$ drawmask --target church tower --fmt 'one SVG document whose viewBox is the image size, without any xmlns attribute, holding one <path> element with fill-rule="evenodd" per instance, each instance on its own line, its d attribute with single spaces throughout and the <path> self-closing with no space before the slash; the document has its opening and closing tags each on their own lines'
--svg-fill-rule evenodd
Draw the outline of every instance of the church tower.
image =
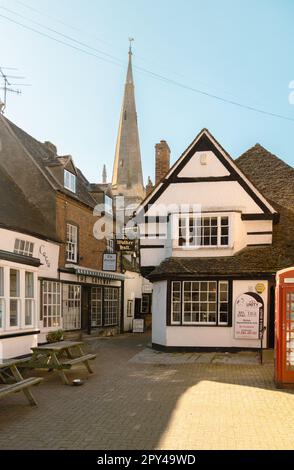
<svg viewBox="0 0 294 470">
<path fill-rule="evenodd" d="M 143 179 L 141 159 L 139 136 L 135 98 L 135 91 L 132 67 L 132 49 L 131 44 L 132 40 L 130 40 L 129 56 L 129 60 L 123 100 L 120 119 L 116 148 L 112 180 L 112 191 L 114 196 L 124 196 L 126 205 L 132 205 L 134 211 L 145 196 L 145 191 Z"/>
</svg>

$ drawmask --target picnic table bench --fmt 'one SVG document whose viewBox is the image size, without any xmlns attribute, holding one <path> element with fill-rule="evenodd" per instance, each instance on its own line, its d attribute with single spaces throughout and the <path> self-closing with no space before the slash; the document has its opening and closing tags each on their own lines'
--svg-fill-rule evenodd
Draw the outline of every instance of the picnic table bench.
<svg viewBox="0 0 294 470">
<path fill-rule="evenodd" d="M 13 393 L 21 392 L 22 391 L 32 406 L 36 406 L 37 402 L 31 391 L 31 387 L 40 383 L 44 379 L 32 377 L 24 379 L 17 367 L 26 361 L 22 359 L 11 359 L 0 361 L 0 379 L 3 385 L 0 386 L 0 398 L 2 398 Z"/>
<path fill-rule="evenodd" d="M 65 371 L 70 369 L 75 364 L 83 363 L 87 369 L 89 373 L 93 373 L 89 363 L 89 361 L 96 358 L 96 354 L 84 354 L 82 347 L 84 343 L 71 341 L 59 341 L 61 342 L 51 343 L 32 348 L 33 353 L 29 361 L 23 363 L 23 367 L 35 369 L 36 368 L 45 369 L 50 371 L 52 370 L 56 370 L 60 376 L 63 383 L 68 385 L 69 381 L 65 373 Z"/>
</svg>

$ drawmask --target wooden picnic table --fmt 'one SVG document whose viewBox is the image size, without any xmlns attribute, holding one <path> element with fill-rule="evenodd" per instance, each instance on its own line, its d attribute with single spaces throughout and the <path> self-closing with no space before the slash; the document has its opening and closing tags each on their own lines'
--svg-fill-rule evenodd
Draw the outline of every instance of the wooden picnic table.
<svg viewBox="0 0 294 470">
<path fill-rule="evenodd" d="M 92 360 L 96 358 L 96 354 L 84 354 L 82 347 L 84 342 L 66 341 L 59 341 L 61 342 L 51 343 L 32 348 L 33 354 L 29 361 L 23 367 L 46 369 L 47 370 L 56 370 L 60 376 L 63 383 L 68 385 L 69 381 L 64 371 L 70 369 L 74 364 L 83 363 L 87 369 L 89 373 L 93 373 L 88 360 Z"/>
<path fill-rule="evenodd" d="M 23 364 L 27 359 L 9 359 L 7 360 L 0 360 L 0 381 L 3 385 L 0 386 L 0 398 L 15 393 L 22 391 L 32 406 L 36 406 L 37 402 L 31 391 L 31 387 L 40 383 L 44 379 L 40 378 L 31 377 L 25 380 L 19 370 L 18 366 Z"/>
</svg>

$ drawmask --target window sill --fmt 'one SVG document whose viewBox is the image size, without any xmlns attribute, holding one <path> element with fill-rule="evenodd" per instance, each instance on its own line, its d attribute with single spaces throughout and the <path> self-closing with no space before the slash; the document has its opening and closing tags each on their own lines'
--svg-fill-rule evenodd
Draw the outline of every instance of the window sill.
<svg viewBox="0 0 294 470">
<path fill-rule="evenodd" d="M 235 247 L 232 245 L 229 245 L 225 246 L 185 246 L 177 246 L 172 249 L 177 250 L 188 250 L 190 251 L 195 250 L 217 250 L 215 249 L 224 250 L 232 249 Z"/>
<path fill-rule="evenodd" d="M 204 328 L 202 327 L 211 328 L 232 328 L 232 325 L 214 324 L 194 324 L 189 323 L 191 324 L 169 324 L 165 326 L 172 327 L 194 327 L 199 328 L 197 327 Z"/>
</svg>

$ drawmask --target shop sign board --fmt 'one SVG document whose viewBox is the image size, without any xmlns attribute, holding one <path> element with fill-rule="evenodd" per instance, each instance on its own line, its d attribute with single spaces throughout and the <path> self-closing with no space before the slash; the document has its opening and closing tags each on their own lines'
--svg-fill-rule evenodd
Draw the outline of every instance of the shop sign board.
<svg viewBox="0 0 294 470">
<path fill-rule="evenodd" d="M 248 292 L 240 295 L 237 299 L 235 306 L 235 310 L 234 333 L 235 339 L 251 339 L 253 340 L 260 339 L 263 328 L 264 306 L 263 299 L 259 295 L 252 292 Z"/>
</svg>

